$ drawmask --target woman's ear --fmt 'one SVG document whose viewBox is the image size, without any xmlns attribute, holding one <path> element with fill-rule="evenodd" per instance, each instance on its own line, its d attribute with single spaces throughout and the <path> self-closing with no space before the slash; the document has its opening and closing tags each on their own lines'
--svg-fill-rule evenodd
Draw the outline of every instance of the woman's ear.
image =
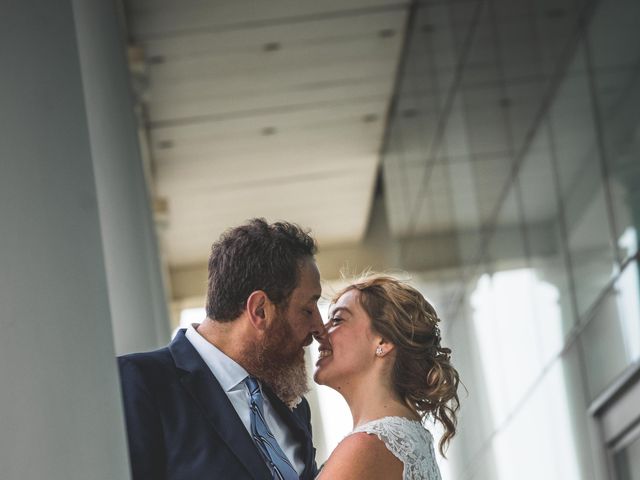
<svg viewBox="0 0 640 480">
<path fill-rule="evenodd" d="M 377 357 L 383 357 L 387 355 L 393 351 L 395 347 L 394 343 L 389 342 L 383 338 L 380 338 L 377 344 L 375 352 Z"/>
<path fill-rule="evenodd" d="M 268 297 L 264 291 L 258 290 L 251 293 L 248 298 L 246 304 L 246 311 L 251 324 L 258 330 L 263 331 L 267 329 L 269 314 L 271 303 Z"/>
</svg>

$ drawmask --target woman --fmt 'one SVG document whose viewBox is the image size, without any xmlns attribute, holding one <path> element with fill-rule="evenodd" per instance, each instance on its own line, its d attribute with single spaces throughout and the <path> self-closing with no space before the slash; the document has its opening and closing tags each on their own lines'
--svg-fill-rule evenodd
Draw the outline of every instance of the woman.
<svg viewBox="0 0 640 480">
<path fill-rule="evenodd" d="M 407 284 L 389 276 L 372 276 L 347 287 L 335 297 L 325 334 L 320 340 L 320 356 L 314 378 L 317 383 L 329 386 L 343 395 L 352 413 L 354 429 L 337 447 L 325 464 L 318 478 L 323 480 L 364 479 L 441 479 L 436 462 L 432 436 L 422 425 L 422 419 L 429 417 L 442 424 L 445 431 L 438 445 L 442 454 L 455 433 L 459 377 L 450 362 L 450 350 L 440 345 L 439 319 L 434 309 L 419 292 Z"/>
</svg>

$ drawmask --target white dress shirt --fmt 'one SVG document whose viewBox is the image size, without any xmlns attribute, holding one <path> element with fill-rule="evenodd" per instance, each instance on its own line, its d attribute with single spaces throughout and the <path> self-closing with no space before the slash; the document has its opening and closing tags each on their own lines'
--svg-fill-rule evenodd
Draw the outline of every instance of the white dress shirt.
<svg viewBox="0 0 640 480">
<path fill-rule="evenodd" d="M 193 324 L 186 329 L 186 337 L 207 365 L 220 384 L 249 434 L 251 437 L 250 416 L 250 410 L 249 406 L 250 398 L 248 389 L 244 383 L 244 379 L 249 375 L 245 369 L 199 334 L 196 330 L 197 324 Z M 281 448 L 300 476 L 305 467 L 302 455 L 302 445 L 295 440 L 291 432 L 277 414 L 266 395 L 263 395 L 264 401 L 264 413 L 266 422 Z"/>
</svg>

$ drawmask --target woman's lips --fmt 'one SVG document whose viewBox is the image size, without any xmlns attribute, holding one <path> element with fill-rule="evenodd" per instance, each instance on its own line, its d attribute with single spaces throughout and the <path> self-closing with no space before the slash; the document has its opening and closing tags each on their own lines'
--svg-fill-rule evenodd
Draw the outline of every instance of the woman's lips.
<svg viewBox="0 0 640 480">
<path fill-rule="evenodd" d="M 333 353 L 331 349 L 327 347 L 321 347 L 317 350 L 319 351 L 319 358 L 315 365 L 317 365 L 324 359 L 330 356 L 332 356 L 332 352 Z"/>
</svg>

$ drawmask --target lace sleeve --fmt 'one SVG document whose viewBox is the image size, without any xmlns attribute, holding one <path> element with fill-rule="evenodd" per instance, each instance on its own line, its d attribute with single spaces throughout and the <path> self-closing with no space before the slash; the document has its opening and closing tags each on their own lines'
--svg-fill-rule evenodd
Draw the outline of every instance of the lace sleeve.
<svg viewBox="0 0 640 480">
<path fill-rule="evenodd" d="M 386 417 L 365 424 L 355 429 L 352 433 L 364 433 L 376 435 L 385 445 L 388 450 L 403 462 L 403 480 L 442 480 L 436 460 L 433 444 L 433 438 L 429 431 L 424 428 L 420 422 L 400 417 Z"/>
</svg>

